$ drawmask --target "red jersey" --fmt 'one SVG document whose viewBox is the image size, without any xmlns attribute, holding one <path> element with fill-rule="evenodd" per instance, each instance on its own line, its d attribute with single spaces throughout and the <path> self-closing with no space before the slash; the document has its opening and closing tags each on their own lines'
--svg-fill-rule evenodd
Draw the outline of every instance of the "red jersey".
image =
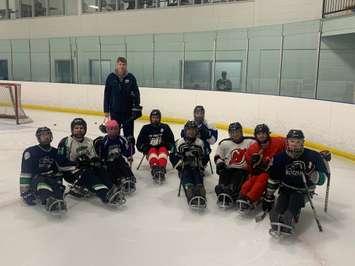
<svg viewBox="0 0 355 266">
<path fill-rule="evenodd" d="M 266 147 L 263 148 L 258 142 L 255 143 L 250 146 L 247 151 L 245 155 L 249 167 L 251 167 L 251 156 L 254 154 L 258 154 L 262 155 L 262 163 L 267 165 L 275 155 L 285 150 L 285 138 L 281 137 L 270 137 L 270 139 Z"/>
</svg>

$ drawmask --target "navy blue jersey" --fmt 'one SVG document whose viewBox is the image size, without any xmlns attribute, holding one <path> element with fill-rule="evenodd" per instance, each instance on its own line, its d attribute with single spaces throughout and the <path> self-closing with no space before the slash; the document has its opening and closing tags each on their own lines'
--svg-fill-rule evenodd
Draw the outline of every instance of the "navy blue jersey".
<svg viewBox="0 0 355 266">
<path fill-rule="evenodd" d="M 168 124 L 160 123 L 159 125 L 149 124 L 143 126 L 138 136 L 137 141 L 137 149 L 141 152 L 146 153 L 150 147 L 160 147 L 164 146 L 165 147 L 169 150 L 174 146 L 174 136 Z"/>
<path fill-rule="evenodd" d="M 305 175 L 308 187 L 312 188 L 316 185 L 320 185 L 324 183 L 325 177 L 328 173 L 328 170 L 324 160 L 318 152 L 310 150 L 305 148 L 303 154 L 299 158 L 295 159 L 291 158 L 285 151 L 276 155 L 273 160 L 272 165 L 270 168 L 270 176 L 268 184 L 268 190 L 274 191 L 278 185 L 285 188 L 302 191 L 305 191 L 305 186 L 303 180 L 303 173 L 305 172 Z M 301 171 L 299 165 L 301 164 L 305 166 L 305 170 L 306 171 Z"/>
<path fill-rule="evenodd" d="M 119 117 L 122 119 L 127 119 L 131 116 L 132 108 L 140 105 L 140 94 L 137 83 L 136 79 L 133 74 L 127 73 L 122 79 L 115 73 L 110 73 L 106 80 L 104 96 L 104 113 L 111 113 L 111 116 Z"/>
<path fill-rule="evenodd" d="M 96 152 L 99 154 L 100 158 L 106 161 L 114 161 L 121 156 L 126 157 L 126 158 L 130 157 L 135 153 L 134 146 L 128 144 L 127 140 L 124 137 L 120 136 L 114 139 L 110 139 L 107 135 L 101 139 L 100 138 L 99 150 Z"/>
<path fill-rule="evenodd" d="M 203 141 L 205 149 L 209 155 L 210 151 L 211 153 L 211 149 L 210 145 L 212 145 L 217 141 L 218 137 L 218 130 L 212 126 L 207 123 L 207 121 L 204 121 L 204 122 L 198 125 L 198 137 Z M 181 131 L 181 137 L 183 138 L 185 137 L 184 130 L 183 128 Z"/>
<path fill-rule="evenodd" d="M 22 161 L 20 179 L 20 192 L 22 193 L 28 191 L 33 178 L 40 175 L 43 176 L 55 176 L 60 171 L 67 171 L 74 170 L 76 167 L 62 156 L 58 154 L 58 150 L 52 146 L 47 150 L 38 145 L 29 147 L 25 150 L 22 157 Z"/>
</svg>

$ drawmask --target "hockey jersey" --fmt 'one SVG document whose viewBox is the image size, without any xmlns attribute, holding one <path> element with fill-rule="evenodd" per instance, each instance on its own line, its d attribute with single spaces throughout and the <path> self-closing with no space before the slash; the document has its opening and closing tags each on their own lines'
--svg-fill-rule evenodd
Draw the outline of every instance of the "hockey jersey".
<svg viewBox="0 0 355 266">
<path fill-rule="evenodd" d="M 251 158 L 253 154 L 257 154 L 261 155 L 261 162 L 260 164 L 265 170 L 268 169 L 270 163 L 272 158 L 277 154 L 285 150 L 285 138 L 281 137 L 270 137 L 270 139 L 266 147 L 262 147 L 258 142 L 256 142 L 249 147 L 245 154 L 246 160 L 250 169 L 253 169 L 252 165 Z"/>
<path fill-rule="evenodd" d="M 248 167 L 245 157 L 245 154 L 248 148 L 255 142 L 255 138 L 246 137 L 238 143 L 229 138 L 223 140 L 219 143 L 214 159 L 215 163 L 224 162 L 228 168 L 247 169 Z"/>
<path fill-rule="evenodd" d="M 61 140 L 58 146 L 58 153 L 63 156 L 67 158 L 69 160 L 74 162 L 79 160 L 82 159 L 91 159 L 97 157 L 97 155 L 94 148 L 93 142 L 90 138 L 84 137 L 83 141 L 78 141 L 72 137 L 71 136 L 67 137 L 66 137 Z"/>
<path fill-rule="evenodd" d="M 39 145 L 35 145 L 28 148 L 24 151 L 22 158 L 21 170 L 20 179 L 20 192 L 21 194 L 28 191 L 33 178 L 40 175 L 45 176 L 53 176 L 57 175 L 61 171 L 70 171 L 75 170 L 75 166 L 69 162 L 63 157 L 58 154 L 58 150 L 53 147 L 48 148 L 50 149 L 45 149 Z"/>
<path fill-rule="evenodd" d="M 198 136 L 203 142 L 206 150 L 208 154 L 211 152 L 211 148 L 210 145 L 212 145 L 217 141 L 218 137 L 218 130 L 211 125 L 208 124 L 206 120 L 204 122 L 198 125 Z M 183 138 L 185 137 L 184 130 L 183 128 L 181 131 L 181 137 Z"/>
<path fill-rule="evenodd" d="M 120 136 L 114 139 L 110 139 L 107 135 L 100 140 L 98 155 L 99 153 L 100 157 L 100 158 L 108 162 L 112 162 L 116 160 L 121 156 L 125 157 L 126 158 L 131 157 L 135 153 L 134 148 L 133 146 L 128 144 L 127 140 L 124 137 Z"/>
<path fill-rule="evenodd" d="M 174 136 L 168 124 L 160 123 L 159 125 L 149 124 L 143 126 L 138 136 L 137 141 L 137 149 L 141 152 L 146 153 L 149 148 L 152 147 L 159 147 L 163 146 L 167 148 L 168 150 L 172 149 L 172 148 L 174 144 Z"/>
<path fill-rule="evenodd" d="M 170 156 L 170 160 L 173 166 L 181 165 L 183 168 L 186 167 L 196 168 L 203 169 L 202 160 L 206 153 L 203 141 L 197 137 L 192 143 L 188 141 L 183 138 L 181 138 L 176 141 L 174 149 Z"/>
<path fill-rule="evenodd" d="M 330 174 L 326 164 L 327 164 L 318 152 L 305 148 L 303 154 L 299 158 L 295 159 L 291 158 L 285 151 L 277 155 L 273 159 L 272 164 L 270 168 L 270 176 L 267 187 L 268 191 L 273 193 L 279 186 L 283 189 L 288 189 L 306 192 L 304 183 L 303 178 L 303 172 L 300 171 L 299 164 L 305 165 L 306 169 L 306 178 L 307 184 L 311 191 L 314 190 L 314 185 L 322 185 L 329 174 Z"/>
</svg>

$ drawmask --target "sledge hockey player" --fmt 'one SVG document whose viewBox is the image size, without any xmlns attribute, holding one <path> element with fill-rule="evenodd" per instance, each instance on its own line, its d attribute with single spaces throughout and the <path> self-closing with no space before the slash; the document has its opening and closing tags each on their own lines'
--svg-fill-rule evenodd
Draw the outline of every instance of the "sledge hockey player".
<svg viewBox="0 0 355 266">
<path fill-rule="evenodd" d="M 229 138 L 223 139 L 219 144 L 214 159 L 216 166 L 217 173 L 219 177 L 218 185 L 216 185 L 215 190 L 217 197 L 217 204 L 219 207 L 228 208 L 233 206 L 238 196 L 241 186 L 249 174 L 248 167 L 245 157 L 246 150 L 256 141 L 251 137 L 244 137 L 242 126 L 239 122 L 230 123 L 228 130 Z"/>
<path fill-rule="evenodd" d="M 105 170 L 101 172 L 114 183 L 119 189 L 123 189 L 124 193 L 128 194 L 136 190 L 136 179 L 128 163 L 135 152 L 133 146 L 128 144 L 127 140 L 122 136 L 120 136 L 120 124 L 115 120 L 107 120 L 105 127 L 106 127 L 107 135 L 103 137 L 99 137 L 94 140 L 94 145 L 96 152 L 103 163 L 105 167 Z"/>
<path fill-rule="evenodd" d="M 294 224 L 298 221 L 301 211 L 308 199 L 308 196 L 312 196 L 315 190 L 315 186 L 324 184 L 325 180 L 330 173 L 328 163 L 326 160 L 330 160 L 330 153 L 327 151 L 323 151 L 322 154 L 304 147 L 304 135 L 301 130 L 293 129 L 287 133 L 286 150 L 274 157 L 270 171 L 270 177 L 268 181 L 267 188 L 263 202 L 263 209 L 267 211 L 271 210 L 270 215 L 271 227 L 270 232 L 273 236 L 288 235 L 292 234 L 294 229 Z M 274 193 L 279 188 L 279 195 L 277 199 L 276 204 L 273 208 L 275 198 Z"/>
<path fill-rule="evenodd" d="M 194 122 L 197 124 L 198 130 L 198 137 L 203 141 L 206 153 L 203 159 L 202 163 L 204 167 L 205 167 L 210 160 L 211 146 L 212 145 L 216 142 L 218 137 L 218 130 L 209 125 L 205 119 L 205 110 L 203 106 L 199 105 L 196 105 L 193 111 L 194 118 Z M 181 132 L 181 136 L 183 139 L 184 135 L 184 128 Z"/>
<path fill-rule="evenodd" d="M 150 114 L 150 124 L 144 125 L 141 130 L 138 136 L 137 141 L 137 149 L 145 155 L 146 155 L 148 161 L 151 169 L 151 173 L 154 181 L 158 183 L 164 182 L 165 178 L 166 168 L 169 152 L 173 147 L 175 142 L 174 140 L 174 136 L 168 124 L 161 123 L 161 112 L 157 109 L 153 109 Z"/>
<path fill-rule="evenodd" d="M 266 188 L 269 175 L 268 171 L 272 158 L 277 154 L 285 150 L 285 139 L 282 137 L 271 137 L 269 127 L 264 124 L 258 124 L 254 130 L 254 135 L 256 142 L 249 147 L 246 153 L 246 158 L 250 172 L 248 179 L 244 182 L 241 188 L 237 203 L 240 212 L 244 212 L 248 210 L 253 209 L 260 200 Z"/>
<path fill-rule="evenodd" d="M 29 205 L 35 205 L 38 201 L 45 206 L 46 211 L 52 214 L 59 214 L 66 212 L 67 208 L 64 199 L 64 194 L 65 186 L 62 185 L 63 176 L 60 171 L 68 171 L 75 170 L 75 165 L 68 163 L 58 155 L 58 150 L 50 145 L 52 141 L 53 137 L 51 130 L 46 127 L 41 127 L 36 130 L 36 137 L 39 144 L 28 148 L 23 153 L 20 178 L 20 191 L 22 199 Z"/>
<path fill-rule="evenodd" d="M 198 128 L 196 122 L 188 120 L 184 127 L 185 132 L 184 137 L 177 140 L 173 151 L 170 156 L 170 160 L 173 166 L 178 170 L 181 183 L 184 189 L 187 200 L 190 207 L 198 209 L 203 209 L 207 207 L 206 194 L 203 182 L 203 176 L 204 178 L 202 160 L 206 154 L 203 142 L 198 136 Z"/>
<path fill-rule="evenodd" d="M 75 118 L 71 123 L 71 136 L 66 137 L 61 140 L 58 146 L 58 153 L 73 162 L 77 162 L 78 164 L 79 171 L 69 176 L 65 175 L 64 179 L 71 184 L 70 190 L 70 194 L 79 197 L 84 197 L 88 195 L 88 190 L 100 198 L 103 203 L 111 205 L 120 205 L 122 201 L 122 193 L 118 187 L 113 184 L 111 180 L 107 178 L 102 178 L 100 172 L 102 167 L 102 163 L 95 151 L 93 141 L 89 138 L 85 137 L 87 129 L 87 125 L 83 118 Z"/>
</svg>

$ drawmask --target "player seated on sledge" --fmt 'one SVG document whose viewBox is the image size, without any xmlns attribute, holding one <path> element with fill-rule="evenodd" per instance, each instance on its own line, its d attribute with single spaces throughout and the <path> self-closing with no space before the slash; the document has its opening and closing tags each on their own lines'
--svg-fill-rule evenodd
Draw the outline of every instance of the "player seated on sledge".
<svg viewBox="0 0 355 266">
<path fill-rule="evenodd" d="M 137 141 L 137 149 L 145 155 L 149 163 L 151 169 L 151 173 L 153 178 L 157 183 L 161 183 L 165 181 L 166 168 L 169 152 L 173 147 L 175 142 L 174 140 L 174 136 L 169 125 L 161 122 L 161 112 L 157 109 L 153 109 L 150 114 L 150 123 L 143 126 L 138 136 Z"/>
<path fill-rule="evenodd" d="M 71 123 L 71 135 L 62 139 L 58 146 L 58 153 L 72 162 L 77 162 L 79 170 L 71 175 L 65 175 L 64 180 L 71 184 L 70 189 L 70 194 L 79 197 L 84 197 L 88 195 L 88 192 L 94 193 L 103 203 L 111 205 L 120 205 L 123 201 L 123 192 L 109 179 L 103 177 L 101 173 L 102 169 L 102 163 L 95 151 L 93 142 L 90 138 L 85 137 L 87 130 L 87 125 L 84 119 L 80 118 L 75 118 Z"/>
<path fill-rule="evenodd" d="M 118 189 L 122 189 L 125 194 L 128 194 L 136 190 L 136 179 L 129 166 L 129 162 L 134 154 L 134 146 L 129 144 L 125 137 L 120 135 L 120 125 L 118 121 L 114 120 L 108 120 L 105 126 L 107 134 L 103 137 L 99 137 L 94 140 L 94 145 L 96 152 L 103 163 L 104 169 L 102 173 L 116 185 Z"/>
<path fill-rule="evenodd" d="M 198 130 L 198 136 L 203 142 L 205 149 L 206 152 L 202 162 L 203 166 L 205 167 L 210 160 L 211 146 L 212 145 L 217 142 L 218 136 L 218 130 L 213 127 L 212 125 L 208 124 L 207 120 L 205 118 L 205 108 L 200 105 L 196 105 L 193 111 L 194 121 L 196 123 Z M 181 134 L 182 139 L 184 136 L 184 129 L 182 129 Z"/>
<path fill-rule="evenodd" d="M 197 137 L 198 133 L 198 129 L 197 124 L 193 121 L 187 121 L 184 127 L 184 137 L 177 140 L 173 151 L 170 156 L 170 160 L 172 164 L 178 171 L 182 186 L 183 186 L 189 207 L 202 209 L 207 207 L 205 186 L 204 185 L 204 169 L 202 161 L 206 153 L 203 142 L 200 138 Z"/>
<path fill-rule="evenodd" d="M 51 146 L 51 144 L 53 137 L 51 130 L 46 127 L 41 127 L 36 130 L 36 137 L 39 144 L 28 148 L 23 152 L 20 179 L 20 191 L 22 199 L 29 205 L 35 205 L 38 203 L 44 205 L 46 211 L 52 214 L 60 214 L 66 212 L 67 208 L 64 199 L 65 186 L 63 184 L 63 172 L 68 171 L 73 171 L 76 169 L 75 164 L 69 162 L 59 155 L 57 149 Z"/>
<path fill-rule="evenodd" d="M 249 147 L 246 152 L 246 160 L 249 166 L 250 174 L 247 180 L 242 185 L 239 196 L 237 200 L 237 204 L 241 212 L 244 212 L 254 208 L 257 203 L 261 201 L 261 198 L 266 188 L 269 176 L 268 171 L 272 158 L 277 154 L 281 152 L 285 149 L 285 139 L 282 137 L 271 137 L 269 127 L 264 124 L 258 124 L 254 130 L 254 135 L 256 142 Z"/>
<path fill-rule="evenodd" d="M 270 211 L 270 216 L 271 226 L 270 233 L 274 235 L 286 234 L 288 235 L 293 233 L 294 225 L 298 220 L 302 209 L 307 201 L 308 195 L 312 196 L 315 190 L 315 186 L 324 184 L 326 178 L 330 175 L 328 162 L 331 158 L 330 154 L 327 150 L 320 153 L 306 148 L 304 148 L 304 135 L 301 130 L 293 129 L 287 133 L 286 150 L 276 155 L 270 168 L 270 177 L 268 181 L 267 188 L 263 202 L 263 207 L 264 211 Z M 275 198 L 274 194 L 277 189 L 279 194 L 274 207 Z"/>
<path fill-rule="evenodd" d="M 243 183 L 246 179 L 249 173 L 249 171 L 245 156 L 246 151 L 255 141 L 253 137 L 244 137 L 242 125 L 238 122 L 233 122 L 228 127 L 229 138 L 223 139 L 219 144 L 214 159 L 216 165 L 217 173 L 219 176 L 219 181 L 215 188 L 215 191 L 217 195 L 217 204 L 219 207 L 228 208 L 233 206 L 239 194 L 240 189 Z"/>
</svg>

